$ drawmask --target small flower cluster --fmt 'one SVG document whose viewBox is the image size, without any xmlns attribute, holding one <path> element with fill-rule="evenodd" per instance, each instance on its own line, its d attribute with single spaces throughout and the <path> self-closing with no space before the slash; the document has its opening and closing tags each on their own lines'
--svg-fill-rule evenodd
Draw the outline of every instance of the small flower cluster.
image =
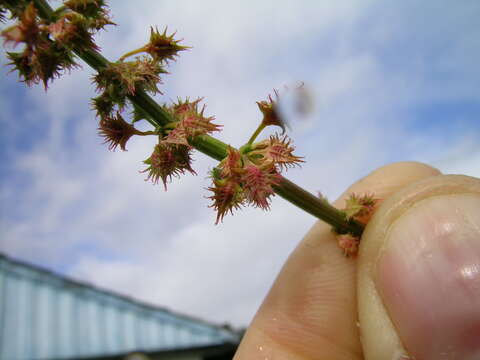
<svg viewBox="0 0 480 360">
<path fill-rule="evenodd" d="M 143 162 L 149 166 L 141 172 L 146 172 L 148 176 L 146 180 L 150 180 L 156 185 L 160 180 L 163 182 L 165 190 L 167 190 L 167 182 L 171 180 L 172 177 L 178 177 L 187 171 L 196 176 L 196 172 L 191 168 L 191 146 L 172 144 L 160 141 L 155 147 L 153 152 L 149 158 Z"/>
<path fill-rule="evenodd" d="M 100 70 L 92 79 L 101 95 L 92 99 L 92 104 L 99 118 L 99 134 L 103 136 L 112 151 L 118 146 L 125 151 L 125 144 L 132 135 L 147 135 L 134 128 L 133 124 L 126 123 L 120 126 L 119 115 L 125 109 L 129 97 L 135 95 L 139 88 L 151 94 L 162 93 L 157 85 L 162 84 L 161 74 L 167 74 L 165 67 L 170 60 L 174 60 L 180 51 L 185 50 L 189 47 L 178 45 L 179 41 L 173 38 L 174 34 L 168 36 L 165 30 L 162 34 L 152 28 L 149 43 L 139 49 L 128 53 L 121 57 L 119 61 L 115 62 Z M 133 123 L 148 117 L 142 110 L 133 105 Z M 124 61 L 125 58 L 140 53 L 146 53 L 146 55 L 140 56 L 130 61 Z M 123 129 L 123 133 L 110 131 L 110 128 Z M 166 151 L 165 146 L 161 146 L 153 152 Z M 154 161 L 149 165 L 152 169 L 161 162 Z M 154 182 L 158 182 L 158 177 L 149 176 Z M 169 175 L 160 176 L 165 182 Z M 193 107 L 192 112 L 197 109 L 197 101 Z M 176 152 L 176 147 L 169 150 Z M 186 152 L 181 150 L 180 155 Z M 160 131 L 157 135 L 163 135 Z M 160 174 L 166 174 L 162 170 Z M 171 158 L 178 158 L 178 155 Z"/>
<path fill-rule="evenodd" d="M 129 139 L 134 135 L 141 135 L 145 134 L 138 130 L 132 125 L 125 121 L 118 111 L 115 115 L 111 115 L 100 118 L 99 135 L 105 139 L 105 143 L 109 144 L 108 148 L 113 151 L 119 146 L 124 151 L 126 151 L 126 144 Z"/>
<path fill-rule="evenodd" d="M 281 169 L 285 169 L 296 165 L 304 161 L 300 157 L 293 155 L 294 148 L 291 144 L 291 139 L 286 136 L 280 137 L 277 133 L 269 138 L 253 145 L 249 154 L 249 155 L 253 162 L 260 161 L 264 163 L 268 163 L 270 165 L 274 165 Z"/>
<path fill-rule="evenodd" d="M 208 134 L 213 132 L 220 131 L 222 126 L 212 123 L 215 117 L 205 117 L 204 114 L 205 107 L 204 105 L 200 111 L 198 108 L 198 104 L 202 99 L 200 98 L 192 102 L 188 100 L 184 101 L 180 99 L 170 107 L 164 106 L 164 107 L 172 116 L 176 120 L 175 128 L 169 132 L 163 141 L 170 144 L 189 145 L 188 139 L 196 136 Z"/>
<path fill-rule="evenodd" d="M 88 29 L 93 29 L 98 30 L 102 29 L 107 25 L 115 25 L 110 19 L 106 4 L 104 0 L 68 0 L 64 2 L 64 6 L 74 12 L 83 16 L 86 20 Z"/>
<path fill-rule="evenodd" d="M 188 142 L 190 138 L 220 130 L 220 126 L 212 123 L 213 117 L 204 116 L 205 107 L 199 108 L 200 99 L 193 101 L 179 101 L 170 106 L 164 106 L 164 110 L 171 115 L 172 122 L 164 127 L 156 127 L 155 131 L 142 132 L 135 128 L 134 123 L 149 116 L 133 104 L 133 123 L 126 122 L 122 115 L 131 97 L 136 95 L 137 90 L 141 89 L 151 94 L 161 93 L 159 86 L 162 82 L 161 75 L 167 73 L 164 68 L 170 61 L 174 61 L 180 52 L 189 48 L 179 44 L 181 40 L 174 39 L 175 33 L 168 35 L 166 28 L 162 33 L 151 27 L 149 43 L 121 57 L 119 61 L 105 65 L 92 79 L 100 95 L 92 99 L 92 104 L 99 118 L 98 132 L 110 150 L 122 149 L 126 151 L 126 144 L 133 135 L 157 135 L 160 139 L 151 156 L 145 161 L 149 179 L 157 184 L 161 179 L 165 186 L 172 176 L 177 176 L 185 172 L 195 173 L 191 166 L 191 147 Z M 10 60 L 28 85 L 43 81 L 46 89 L 49 81 L 58 76 L 62 70 L 69 70 L 75 66 L 72 51 L 99 50 L 93 40 L 93 34 L 113 22 L 109 19 L 104 0 L 66 0 L 60 8 L 54 12 L 51 22 L 47 22 L 39 18 L 37 9 L 32 1 L 3 1 L 0 5 L 0 20 L 5 20 L 7 12 L 19 19 L 19 23 L 2 31 L 5 42 L 16 46 L 22 42 L 25 46 L 22 53 L 8 53 Z M 130 61 L 123 61 L 128 57 L 140 53 L 146 53 Z"/>
<path fill-rule="evenodd" d="M 211 175 L 214 185 L 208 189 L 214 193 L 209 197 L 213 202 L 212 206 L 217 212 L 216 224 L 220 222 L 228 212 L 232 213 L 243 205 L 251 205 L 267 211 L 270 207 L 270 199 L 274 194 L 274 187 L 280 185 L 282 180 L 281 171 L 286 168 L 300 164 L 303 160 L 293 154 L 294 149 L 289 138 L 285 135 L 281 138 L 276 134 L 267 139 L 251 145 L 244 152 L 229 148 L 227 157 L 212 171 Z"/>
<path fill-rule="evenodd" d="M 195 171 L 191 168 L 191 151 L 193 150 L 188 140 L 196 136 L 208 134 L 214 131 L 220 131 L 221 126 L 212 123 L 213 117 L 204 117 L 205 105 L 199 111 L 199 102 L 203 99 L 198 99 L 194 101 L 184 100 L 179 100 L 170 106 L 164 105 L 164 110 L 170 114 L 174 121 L 171 125 L 171 129 L 165 130 L 166 134 L 162 137 L 149 158 L 143 162 L 149 166 L 144 170 L 148 175 L 146 180 L 151 180 L 155 185 L 161 180 L 167 190 L 167 183 L 173 177 L 177 177 L 187 171 L 195 175 Z"/>
<path fill-rule="evenodd" d="M 373 194 L 365 194 L 361 196 L 353 193 L 345 200 L 345 207 L 343 210 L 348 221 L 352 219 L 364 225 L 368 223 L 379 204 L 381 200 L 375 198 Z M 355 256 L 358 251 L 358 247 L 361 239 L 350 234 L 338 234 L 337 238 L 339 246 L 343 249 L 345 256 Z"/>
<path fill-rule="evenodd" d="M 138 49 L 125 55 L 131 55 L 134 53 L 146 52 L 156 61 L 160 62 L 173 61 L 178 57 L 178 52 L 186 50 L 191 47 L 184 46 L 178 44 L 183 40 L 175 40 L 174 37 L 176 33 L 175 32 L 170 35 L 167 35 L 167 28 L 164 29 L 163 33 L 159 33 L 158 28 L 151 27 L 150 38 L 150 42 Z"/>
<path fill-rule="evenodd" d="M 222 126 L 214 123 L 214 116 L 205 116 L 205 106 L 200 106 L 201 98 L 191 101 L 187 98 L 162 107 L 164 117 L 160 121 L 139 105 L 144 91 L 151 94 L 161 93 L 159 87 L 162 83 L 161 75 L 166 74 L 165 68 L 170 61 L 175 61 L 180 52 L 190 48 L 179 44 L 181 40 L 174 39 L 175 33 L 168 35 L 166 28 L 162 33 L 156 28 L 150 27 L 150 38 L 147 44 L 120 57 L 117 62 L 100 61 L 95 53 L 98 48 L 93 39 L 94 33 L 113 23 L 109 18 L 104 0 L 65 0 L 60 8 L 49 15 L 49 21 L 41 19 L 33 1 L 23 0 L 5 0 L 0 2 L 0 21 L 6 20 L 7 10 L 11 17 L 19 19 L 18 23 L 0 32 L 6 42 L 14 45 L 25 44 L 22 52 L 7 54 L 27 85 L 43 82 L 45 87 L 62 72 L 77 66 L 73 57 L 73 51 L 90 59 L 95 58 L 100 65 L 95 66 L 98 72 L 93 78 L 99 95 L 91 100 L 99 120 L 98 132 L 111 151 L 119 148 L 125 151 L 127 143 L 132 136 L 156 135 L 159 140 L 150 156 L 143 162 L 148 167 L 142 171 L 155 184 L 162 182 L 166 190 L 168 181 L 185 173 L 196 174 L 191 165 L 192 139 L 220 131 Z M 283 180 L 281 172 L 304 161 L 293 154 L 294 148 L 285 133 L 285 123 L 277 106 L 278 92 L 274 91 L 276 99 L 269 95 L 268 100 L 256 102 L 264 118 L 247 143 L 238 150 L 229 146 L 225 157 L 211 173 L 213 184 L 209 189 L 214 194 L 209 197 L 213 202 L 212 206 L 217 212 L 216 223 L 221 222 L 227 213 L 246 205 L 269 210 L 275 187 L 280 186 Z M 275 134 L 264 140 L 255 142 L 256 138 L 264 128 L 273 125 L 283 129 L 282 135 Z M 135 127 L 136 121 L 146 120 L 156 127 L 152 131 L 142 132 Z M 127 107 L 133 108 L 133 122 L 127 122 L 122 115 Z M 46 12 L 45 7 L 40 7 L 40 14 Z M 126 59 L 135 55 L 133 60 Z"/>
<path fill-rule="evenodd" d="M 161 92 L 156 85 L 161 83 L 160 74 L 167 73 L 160 64 L 146 57 L 138 58 L 133 61 L 112 63 L 106 68 L 101 70 L 93 79 L 97 86 L 97 91 L 103 91 L 100 96 L 104 99 L 110 98 L 111 104 L 125 104 L 126 96 L 135 94 L 137 88 L 142 88 L 153 94 Z"/>
<path fill-rule="evenodd" d="M 267 100 L 258 101 L 257 104 L 260 111 L 262 112 L 263 116 L 262 124 L 265 126 L 273 125 L 278 126 L 282 128 L 282 134 L 285 133 L 286 128 L 284 119 L 282 117 L 278 108 L 278 104 L 279 94 L 277 90 L 273 90 L 276 98 L 276 102 L 270 94 Z"/>
<path fill-rule="evenodd" d="M 57 14 L 54 22 L 48 23 L 38 18 L 38 13 L 33 2 L 20 1 L 15 5 L 10 5 L 6 2 L 0 6 L 0 15 L 4 15 L 8 9 L 13 17 L 18 17 L 18 23 L 3 30 L 1 34 L 6 44 L 11 43 L 14 47 L 21 43 L 25 45 L 23 52 L 8 52 L 7 55 L 15 69 L 19 72 L 20 77 L 28 85 L 37 84 L 42 81 L 46 90 L 49 82 L 58 77 L 63 72 L 78 66 L 75 62 L 72 50 L 98 49 L 93 40 L 93 34 L 108 24 L 114 24 L 109 20 L 104 2 L 100 0 L 69 0 L 64 3 L 64 7 Z M 94 6 L 98 11 L 90 11 Z"/>
</svg>

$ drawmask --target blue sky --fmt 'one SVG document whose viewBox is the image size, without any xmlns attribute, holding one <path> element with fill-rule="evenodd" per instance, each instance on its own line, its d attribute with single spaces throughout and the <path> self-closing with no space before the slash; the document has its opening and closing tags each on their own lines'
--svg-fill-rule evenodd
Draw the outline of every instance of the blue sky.
<svg viewBox="0 0 480 360">
<path fill-rule="evenodd" d="M 153 2 L 111 1 L 111 14 L 119 26 L 97 36 L 103 54 L 112 60 L 148 41 L 149 25 L 167 26 L 193 48 L 170 67 L 159 101 L 168 101 L 178 96 L 205 97 L 207 115 L 214 115 L 225 127 L 219 138 L 238 147 L 247 139 L 261 117 L 254 101 L 262 100 L 274 89 L 304 81 L 316 105 L 309 121 L 294 121 L 290 135 L 307 163 L 300 169 L 293 169 L 286 176 L 312 192 L 321 191 L 333 200 L 345 187 L 377 167 L 393 161 L 410 160 L 428 162 L 445 172 L 480 176 L 480 22 L 480 4 L 475 0 L 452 3 L 447 1 L 359 1 L 341 2 L 321 1 L 205 2 L 189 1 Z M 85 64 L 82 71 L 75 71 L 52 84 L 47 94 L 40 86 L 26 89 L 6 67 L 1 67 L 0 127 L 0 252 L 41 265 L 73 277 L 150 302 L 218 322 L 247 325 L 289 253 L 315 220 L 281 199 L 275 197 L 270 214 L 257 209 L 245 209 L 216 227 L 205 189 L 208 185 L 207 172 L 216 163 L 197 152 L 194 164 L 199 176 L 186 175 L 169 186 L 169 192 L 144 181 L 142 161 L 150 155 L 154 139 L 132 139 L 126 152 L 109 152 L 96 133 L 97 124 L 88 101 L 95 94 L 89 78 L 93 74 Z M 7 63 L 2 51 L 0 63 Z"/>
</svg>

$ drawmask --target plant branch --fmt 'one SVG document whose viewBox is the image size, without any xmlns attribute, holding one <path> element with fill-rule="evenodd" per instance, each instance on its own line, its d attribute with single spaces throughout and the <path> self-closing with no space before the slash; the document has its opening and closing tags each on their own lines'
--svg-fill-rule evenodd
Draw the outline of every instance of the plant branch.
<svg viewBox="0 0 480 360">
<path fill-rule="evenodd" d="M 356 236 L 360 236 L 363 230 L 363 225 L 357 221 L 351 220 L 347 220 L 345 213 L 335 208 L 327 202 L 322 200 L 293 183 L 283 176 L 280 185 L 274 187 L 275 192 L 281 197 L 314 216 L 332 225 L 335 229 L 341 233 L 350 233 Z M 142 89 L 136 89 L 135 95 L 128 96 L 129 100 L 149 117 L 149 122 L 161 127 L 175 120 Z M 223 160 L 227 155 L 228 145 L 219 140 L 207 135 L 201 135 L 189 140 L 190 144 L 201 152 L 219 161 Z M 110 62 L 98 52 L 92 49 L 86 50 L 74 49 L 74 52 L 90 66 L 98 71 L 108 66 Z M 40 16 L 46 20 L 53 20 L 54 16 L 54 12 L 45 0 L 33 0 L 38 10 Z M 263 128 L 260 126 L 250 140 L 254 139 Z"/>
<path fill-rule="evenodd" d="M 119 58 L 119 61 L 122 61 L 128 57 L 144 52 L 145 52 L 145 46 L 142 47 L 131 51 L 126 53 Z"/>
<path fill-rule="evenodd" d="M 266 126 L 264 122 L 262 122 L 255 131 L 250 138 L 247 143 L 249 145 L 253 144 L 253 143 L 257 137 Z"/>
</svg>

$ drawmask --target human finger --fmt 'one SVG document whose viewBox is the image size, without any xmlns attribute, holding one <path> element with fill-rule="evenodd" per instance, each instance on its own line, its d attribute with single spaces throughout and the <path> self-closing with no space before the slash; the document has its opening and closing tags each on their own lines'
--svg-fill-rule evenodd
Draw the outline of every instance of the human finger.
<svg viewBox="0 0 480 360">
<path fill-rule="evenodd" d="M 271 359 L 279 360 L 314 359 L 326 359 L 347 360 L 362 359 L 362 353 L 357 325 L 356 276 L 356 263 L 354 259 L 346 259 L 337 245 L 335 237 L 329 225 L 319 221 L 313 227 L 290 256 L 248 329 L 234 359 L 238 360 Z M 351 193 L 373 192 L 379 197 L 384 198 L 405 185 L 423 178 L 439 174 L 438 170 L 422 164 L 409 162 L 389 165 L 379 169 L 351 186 L 334 204 L 338 207 L 343 207 L 345 198 Z"/>
<path fill-rule="evenodd" d="M 363 345 L 366 359 L 371 360 L 399 359 L 448 360 L 480 359 L 480 179 L 457 175 L 444 175 L 425 179 L 407 186 L 386 200 L 377 211 L 365 230 L 360 247 L 358 267 L 358 286 L 359 314 Z"/>
</svg>

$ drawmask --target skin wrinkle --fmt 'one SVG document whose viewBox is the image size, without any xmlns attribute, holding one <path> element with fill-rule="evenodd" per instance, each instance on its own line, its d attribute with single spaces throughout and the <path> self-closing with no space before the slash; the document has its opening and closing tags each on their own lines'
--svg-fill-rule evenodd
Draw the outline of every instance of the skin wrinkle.
<svg viewBox="0 0 480 360">
<path fill-rule="evenodd" d="M 352 307 L 354 306 L 348 298 L 343 299 L 346 301 L 337 301 L 332 304 L 332 300 L 339 300 L 338 294 L 339 290 L 336 286 L 343 277 L 348 278 L 348 273 L 340 274 L 333 269 L 324 269 L 322 265 L 320 268 L 311 271 L 307 277 L 297 280 L 295 284 L 303 289 L 301 292 L 302 296 L 286 304 L 279 304 L 278 300 L 272 303 L 271 298 L 283 298 L 274 293 L 271 297 L 267 298 L 265 302 L 265 306 L 273 308 L 281 309 L 282 313 L 276 316 L 282 323 L 289 323 L 288 329 L 277 328 L 273 322 L 264 321 L 265 327 L 264 332 L 275 342 L 281 344 L 287 343 L 294 348 L 300 349 L 307 346 L 309 343 L 317 346 L 319 340 L 317 336 L 319 335 L 329 343 L 343 349 L 346 347 L 355 348 L 355 345 L 345 343 L 344 339 L 340 336 L 331 338 L 325 335 L 333 330 L 330 328 L 326 327 L 334 322 L 330 315 L 331 305 L 340 308 Z M 323 279 L 319 283 L 315 274 L 326 271 L 333 271 L 337 275 L 332 277 L 328 282 Z M 301 343 L 289 341 L 291 338 L 298 339 L 305 339 Z M 345 329 L 338 329 L 339 333 Z M 355 354 L 353 348 L 351 354 Z M 320 308 L 316 305 L 321 304 Z M 321 289 L 324 291 L 317 291 Z"/>
<path fill-rule="evenodd" d="M 275 319 L 279 323 L 287 323 L 289 327 L 278 328 L 274 329 L 268 326 L 256 329 L 261 332 L 264 338 L 268 338 L 275 352 L 279 351 L 280 357 L 270 357 L 268 359 L 283 360 L 285 354 L 293 354 L 295 360 L 306 360 L 313 359 L 311 355 L 320 345 L 324 349 L 328 349 L 331 353 L 343 355 L 339 359 L 351 360 L 362 359 L 361 354 L 339 342 L 342 337 L 334 337 L 328 336 L 324 333 L 317 337 L 318 333 L 312 333 L 309 329 L 284 312 L 280 312 L 274 317 L 267 313 L 262 317 Z M 288 341 L 292 339 L 301 339 L 300 342 Z M 265 321 L 264 324 L 269 324 L 269 321 Z M 264 360 L 264 357 L 259 357 L 259 359 Z M 288 356 L 284 359 L 291 359 Z"/>
<path fill-rule="evenodd" d="M 276 325 L 269 321 L 260 321 L 263 332 L 269 336 L 275 343 L 282 344 L 286 343 L 298 352 L 303 353 L 310 347 L 317 348 L 320 341 L 333 345 L 339 349 L 349 348 L 353 349 L 357 348 L 358 344 L 345 343 L 345 338 L 339 335 L 330 337 L 325 336 L 333 330 L 327 327 L 336 322 L 330 315 L 332 306 L 339 309 L 351 308 L 351 310 L 344 310 L 344 314 L 355 311 L 355 303 L 351 301 L 349 296 L 338 302 L 340 289 L 334 285 L 352 281 L 353 263 L 345 268 L 343 264 L 337 263 L 343 261 L 343 256 L 339 256 L 338 248 L 327 226 L 323 225 L 316 225 L 316 232 L 323 234 L 324 241 L 329 246 L 321 245 L 308 238 L 293 252 L 292 257 L 299 252 L 305 254 L 301 256 L 302 270 L 309 275 L 299 276 L 295 269 L 299 266 L 298 259 L 291 264 L 288 271 L 282 271 L 282 277 L 287 284 L 287 288 L 274 286 L 261 307 L 265 309 L 276 309 L 277 313 L 272 315 L 269 311 L 263 311 L 268 314 L 261 318 L 275 317 L 282 323 L 289 324 L 288 327 L 278 329 Z M 283 292 L 297 293 L 301 296 L 295 298 L 289 297 L 288 303 L 283 303 Z M 355 355 L 355 350 L 351 350 L 350 357 L 345 357 L 348 359 Z M 337 329 L 339 334 L 346 329 Z M 333 274 L 328 277 L 327 272 Z M 323 272 L 324 276 L 317 276 Z M 352 283 L 351 288 L 356 289 Z M 332 259 L 336 259 L 332 264 Z"/>
<path fill-rule="evenodd" d="M 309 332 L 303 333 L 299 331 L 294 336 L 298 338 L 303 335 L 305 341 L 301 343 L 281 342 L 276 341 L 276 338 L 272 332 L 265 331 L 264 336 L 269 338 L 275 345 L 275 347 L 280 347 L 284 349 L 281 353 L 287 352 L 301 357 L 301 359 L 296 356 L 295 360 L 302 360 L 300 359 L 310 360 L 314 359 L 310 355 L 313 349 L 309 349 L 309 343 L 311 347 L 318 348 L 320 343 L 321 345 L 326 348 L 332 349 L 331 352 L 337 354 L 337 355 L 343 353 L 342 358 L 350 360 L 358 359 L 359 360 L 363 359 L 361 352 L 354 351 L 356 350 L 350 347 L 346 348 L 345 345 L 338 341 L 340 337 L 333 337 L 323 334 L 318 338 L 313 339 L 313 341 L 309 339 Z M 293 329 L 291 328 L 287 331 L 291 333 Z"/>
</svg>

